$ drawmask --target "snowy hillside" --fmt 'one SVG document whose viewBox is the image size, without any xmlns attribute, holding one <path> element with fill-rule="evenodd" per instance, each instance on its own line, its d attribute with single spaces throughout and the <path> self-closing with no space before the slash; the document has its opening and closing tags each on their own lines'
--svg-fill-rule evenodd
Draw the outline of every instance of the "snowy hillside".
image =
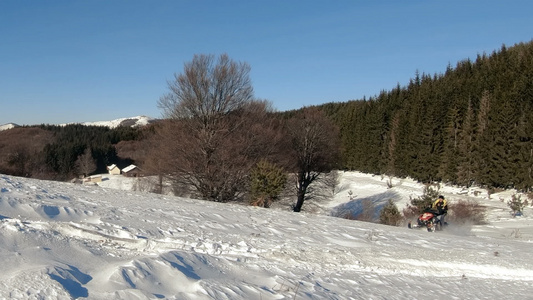
<svg viewBox="0 0 533 300">
<path fill-rule="evenodd" d="M 353 221 L 321 215 L 223 204 L 102 187 L 43 181 L 0 175 L 0 256 L 2 263 L 0 278 L 0 298 L 29 299 L 265 299 L 531 299 L 533 276 L 532 242 L 530 208 L 523 217 L 511 218 L 503 202 L 498 199 L 505 194 L 490 197 L 446 186 L 442 190 L 449 198 L 470 197 L 490 206 L 489 225 L 431 233 L 425 231 Z M 385 181 L 378 177 L 357 173 L 343 173 L 330 201 L 322 202 L 325 212 L 354 199 L 370 198 L 377 201 L 394 195 L 399 204 L 421 192 L 421 186 L 409 180 L 395 180 L 393 189 L 387 189 Z M 116 181 L 108 179 L 101 184 L 113 185 Z"/>
<path fill-rule="evenodd" d="M 155 121 L 155 119 L 145 116 L 135 116 L 137 117 L 121 118 L 109 121 L 105 121 L 85 122 L 79 124 L 89 126 L 106 126 L 110 128 L 115 128 L 120 126 L 131 127 L 143 126 Z M 69 124 L 60 124 L 64 126 Z"/>
<path fill-rule="evenodd" d="M 0 125 L 0 131 L 1 131 L 14 128 L 19 126 L 19 125 L 12 123 L 7 123 L 9 124 Z"/>
</svg>

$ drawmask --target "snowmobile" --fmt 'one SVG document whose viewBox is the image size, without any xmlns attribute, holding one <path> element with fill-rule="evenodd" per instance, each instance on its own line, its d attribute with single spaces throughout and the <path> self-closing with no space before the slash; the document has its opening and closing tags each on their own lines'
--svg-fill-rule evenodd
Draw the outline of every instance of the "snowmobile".
<svg viewBox="0 0 533 300">
<path fill-rule="evenodd" d="M 430 210 L 426 210 L 418 217 L 417 222 L 417 224 L 412 224 L 412 222 L 408 222 L 408 228 L 427 228 L 427 231 L 430 232 L 438 231 L 442 230 L 443 225 L 441 221 L 441 216 L 443 215 L 438 215 L 438 213 L 434 210 L 432 210 L 428 209 Z"/>
</svg>

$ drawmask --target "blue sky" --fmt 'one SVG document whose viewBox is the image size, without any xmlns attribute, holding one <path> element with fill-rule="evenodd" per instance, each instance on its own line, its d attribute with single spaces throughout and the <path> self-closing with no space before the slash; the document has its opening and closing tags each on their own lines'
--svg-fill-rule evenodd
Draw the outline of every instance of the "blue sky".
<svg viewBox="0 0 533 300">
<path fill-rule="evenodd" d="M 271 100 L 278 111 L 331 102 L 340 102 L 374 96 L 382 90 L 390 90 L 398 84 L 405 86 L 416 72 L 432 74 L 444 72 L 449 62 L 453 67 L 457 62 L 484 52 L 488 54 L 502 46 L 531 41 L 533 37 L 533 1 L 452 0 L 446 1 L 278 1 L 274 0 L 222 1 L 150 1 L 122 0 L 54 1 L 0 0 L 0 123 L 34 124 L 96 121 L 141 115 L 161 117 L 156 101 L 167 92 L 167 80 L 171 80 L 195 54 L 228 54 L 232 59 L 249 63 L 256 98 Z"/>
</svg>

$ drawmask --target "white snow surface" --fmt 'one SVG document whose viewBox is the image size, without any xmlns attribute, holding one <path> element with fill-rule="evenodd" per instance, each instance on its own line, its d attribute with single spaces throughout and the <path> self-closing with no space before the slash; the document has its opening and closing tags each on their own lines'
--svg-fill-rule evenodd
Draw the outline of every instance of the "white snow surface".
<svg viewBox="0 0 533 300">
<path fill-rule="evenodd" d="M 328 215 L 337 207 L 363 199 L 378 202 L 393 198 L 401 209 L 410 197 L 422 194 L 422 185 L 407 179 L 393 179 L 393 188 L 387 188 L 386 178 L 353 172 L 339 172 L 340 178 L 330 199 L 321 202 L 319 213 L 295 213 L 281 209 L 266 209 L 233 204 L 225 204 L 112 188 L 116 185 L 128 189 L 121 176 L 110 176 L 97 187 L 0 175 L 0 290 L 1 299 L 289 299 L 533 299 L 532 214 L 532 207 L 527 207 L 523 216 L 512 218 L 505 202 L 512 194 L 511 190 L 488 198 L 486 193 L 445 186 L 441 190 L 451 202 L 461 199 L 470 199 L 481 202 L 489 208 L 488 224 L 468 227 L 451 224 L 444 231 L 432 232 L 336 218 Z"/>
<path fill-rule="evenodd" d="M 20 125 L 18 125 L 14 123 L 9 123 L 1 125 L 0 126 L 0 131 L 6 130 L 18 127 Z"/>
</svg>

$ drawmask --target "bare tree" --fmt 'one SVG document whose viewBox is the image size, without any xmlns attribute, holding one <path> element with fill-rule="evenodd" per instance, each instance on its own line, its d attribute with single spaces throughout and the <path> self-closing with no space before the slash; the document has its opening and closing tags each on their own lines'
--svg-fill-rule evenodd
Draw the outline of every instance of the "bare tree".
<svg viewBox="0 0 533 300">
<path fill-rule="evenodd" d="M 39 155 L 45 146 L 53 141 L 53 132 L 35 127 L 18 127 L 7 130 L 0 131 L 0 173 L 20 176 L 24 176 L 44 179 L 48 179 L 52 178 L 49 173 L 50 171 L 44 159 L 44 155 Z"/>
<path fill-rule="evenodd" d="M 86 176 L 95 171 L 97 168 L 95 160 L 92 156 L 92 152 L 90 148 L 88 147 L 87 147 L 82 155 L 80 155 L 77 159 L 75 163 L 76 169 L 78 173 L 83 175 Z"/>
<path fill-rule="evenodd" d="M 168 118 L 179 119 L 187 118 L 195 120 L 205 127 L 212 125 L 223 115 L 240 108 L 253 99 L 253 90 L 249 76 L 251 67 L 246 63 L 236 62 L 230 59 L 227 54 L 221 54 L 217 61 L 213 55 L 195 55 L 192 61 L 184 65 L 184 73 L 174 75 L 175 79 L 168 82 L 169 93 L 160 98 L 158 104 L 163 111 L 163 115 Z"/>
<path fill-rule="evenodd" d="M 14 151 L 6 155 L 8 165 L 13 167 L 13 174 L 19 176 L 27 176 L 29 171 L 29 163 L 31 156 L 27 148 L 25 148 L 20 142 L 14 147 Z"/>
<path fill-rule="evenodd" d="M 172 121 L 166 123 L 160 130 L 161 144 L 160 148 L 164 153 L 167 171 L 175 185 L 191 187 L 204 199 L 224 202 L 239 198 L 246 189 L 251 168 L 264 156 L 268 154 L 276 137 L 275 132 L 269 130 L 273 119 L 268 115 L 272 108 L 268 102 L 253 100 L 253 91 L 249 77 L 250 67 L 245 63 L 236 63 L 224 53 L 216 61 L 213 56 L 196 55 L 190 63 L 185 64 L 184 73 L 175 76 L 175 80 L 168 83 L 170 92 L 159 100 L 159 106 Z"/>
<path fill-rule="evenodd" d="M 320 109 L 312 107 L 304 109 L 301 115 L 296 115 L 287 122 L 287 133 L 290 143 L 288 146 L 291 150 L 291 161 L 290 165 L 297 175 L 297 201 L 294 207 L 294 212 L 300 212 L 305 200 L 309 185 L 315 181 L 322 173 L 331 171 L 335 166 L 339 158 L 339 133 L 338 129 L 325 115 Z"/>
</svg>

